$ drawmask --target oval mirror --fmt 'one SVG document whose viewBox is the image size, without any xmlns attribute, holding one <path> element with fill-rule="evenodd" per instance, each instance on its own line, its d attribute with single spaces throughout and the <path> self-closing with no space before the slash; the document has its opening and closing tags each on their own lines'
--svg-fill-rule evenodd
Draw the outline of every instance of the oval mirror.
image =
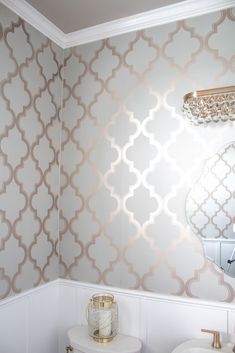
<svg viewBox="0 0 235 353">
<path fill-rule="evenodd" d="M 212 261 L 222 269 L 228 275 L 235 277 L 235 141 L 224 147 L 218 152 L 206 161 L 204 169 L 202 174 L 189 193 L 186 200 L 186 214 L 187 220 L 195 234 L 199 237 L 202 242 L 206 257 Z"/>
</svg>

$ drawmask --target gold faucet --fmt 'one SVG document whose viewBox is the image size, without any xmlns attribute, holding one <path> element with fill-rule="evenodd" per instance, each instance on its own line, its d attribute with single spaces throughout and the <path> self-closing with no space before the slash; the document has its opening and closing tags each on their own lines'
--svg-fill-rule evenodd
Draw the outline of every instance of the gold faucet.
<svg viewBox="0 0 235 353">
<path fill-rule="evenodd" d="M 221 347 L 220 337 L 220 333 L 217 331 L 205 329 L 201 329 L 202 333 L 203 332 L 214 334 L 213 335 L 212 347 L 215 349 L 220 349 Z M 233 351 L 234 353 L 235 351 L 235 350 Z"/>
</svg>

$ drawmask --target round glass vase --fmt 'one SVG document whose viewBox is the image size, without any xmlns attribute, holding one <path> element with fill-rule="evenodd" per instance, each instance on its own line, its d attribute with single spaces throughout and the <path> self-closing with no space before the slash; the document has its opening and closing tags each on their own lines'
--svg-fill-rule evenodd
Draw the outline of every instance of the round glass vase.
<svg viewBox="0 0 235 353">
<path fill-rule="evenodd" d="M 111 341 L 115 337 L 117 333 L 118 321 L 118 309 L 117 304 L 114 300 L 113 295 L 104 293 L 99 293 L 93 295 L 88 305 L 88 310 L 87 314 L 88 318 L 88 331 L 90 336 L 96 341 L 102 343 L 106 343 Z"/>
</svg>

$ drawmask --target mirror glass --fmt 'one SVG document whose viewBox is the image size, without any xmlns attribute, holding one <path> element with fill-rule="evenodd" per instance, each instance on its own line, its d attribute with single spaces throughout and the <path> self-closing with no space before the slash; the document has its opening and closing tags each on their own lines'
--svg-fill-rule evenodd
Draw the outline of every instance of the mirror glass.
<svg viewBox="0 0 235 353">
<path fill-rule="evenodd" d="M 228 275 L 235 277 L 235 141 L 223 147 L 219 152 L 206 161 L 202 175 L 192 188 L 187 197 L 186 202 L 186 214 L 187 220 L 193 231 L 200 239 L 203 245 L 206 257 L 212 261 L 222 269 Z"/>
</svg>

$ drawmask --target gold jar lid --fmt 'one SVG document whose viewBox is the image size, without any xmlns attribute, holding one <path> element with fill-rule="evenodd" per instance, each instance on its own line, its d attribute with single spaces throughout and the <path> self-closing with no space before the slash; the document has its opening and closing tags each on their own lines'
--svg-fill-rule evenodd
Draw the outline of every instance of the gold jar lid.
<svg viewBox="0 0 235 353">
<path fill-rule="evenodd" d="M 96 307 L 109 308 L 113 305 L 114 301 L 114 296 L 112 294 L 102 293 L 98 293 L 93 295 L 91 300 Z"/>
</svg>

